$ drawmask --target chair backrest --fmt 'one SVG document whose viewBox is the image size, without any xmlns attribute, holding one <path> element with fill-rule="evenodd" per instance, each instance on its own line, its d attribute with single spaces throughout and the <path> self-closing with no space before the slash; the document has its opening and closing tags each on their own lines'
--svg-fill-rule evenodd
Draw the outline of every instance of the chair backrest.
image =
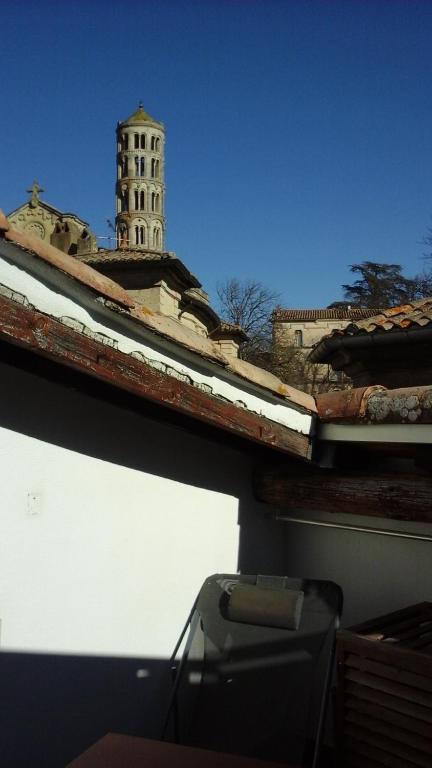
<svg viewBox="0 0 432 768">
<path fill-rule="evenodd" d="M 224 752 L 285 761 L 291 766 L 315 766 L 332 662 L 335 631 L 342 608 L 342 591 L 332 582 L 296 578 L 222 574 L 215 574 L 206 580 L 199 594 L 190 626 L 190 631 L 177 681 L 176 701 L 178 741 Z M 274 597 L 277 589 L 303 593 L 298 629 L 229 620 L 230 593 L 246 585 L 257 588 L 259 610 L 264 589 Z"/>
</svg>

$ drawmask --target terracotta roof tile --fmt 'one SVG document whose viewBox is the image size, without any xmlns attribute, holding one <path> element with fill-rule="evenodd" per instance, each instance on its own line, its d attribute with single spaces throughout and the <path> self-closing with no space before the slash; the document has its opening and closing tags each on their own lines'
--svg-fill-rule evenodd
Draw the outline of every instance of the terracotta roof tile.
<svg viewBox="0 0 432 768">
<path fill-rule="evenodd" d="M 432 297 L 427 297 L 402 305 L 382 310 L 374 315 L 365 319 L 350 323 L 345 329 L 335 329 L 327 338 L 335 336 L 351 336 L 365 334 L 388 332 L 393 332 L 398 330 L 413 329 L 427 326 L 432 324 Z"/>
<path fill-rule="evenodd" d="M 174 318 L 164 315 L 149 308 L 135 301 L 134 307 L 130 311 L 130 315 L 141 322 L 151 330 L 165 338 L 169 339 L 190 350 L 195 352 L 208 359 L 211 359 L 223 365 L 226 365 L 226 359 L 217 346 L 209 339 L 196 333 Z"/>
<path fill-rule="evenodd" d="M 201 288 L 201 284 L 197 277 L 193 274 L 173 252 L 166 252 L 144 251 L 140 249 L 122 249 L 113 250 L 103 249 L 99 249 L 97 253 L 86 253 L 75 258 L 82 263 L 97 267 L 110 264 L 154 263 L 158 263 L 168 267 L 171 266 L 180 274 L 195 288 Z"/>
<path fill-rule="evenodd" d="M 381 424 L 385 423 L 402 424 L 432 424 L 432 386 L 423 386 L 388 389 L 379 385 L 319 394 L 316 399 L 320 421 L 334 423 L 352 423 Z"/>
<path fill-rule="evenodd" d="M 280 398 L 312 412 L 316 412 L 315 400 L 312 396 L 284 384 L 279 378 L 264 370 L 244 361 L 224 355 L 215 343 L 189 329 L 175 319 L 154 311 L 134 300 L 116 283 L 97 272 L 89 266 L 45 243 L 38 238 L 11 229 L 6 217 L 0 210 L 0 236 L 12 243 L 22 250 L 28 252 L 49 263 L 79 282 L 91 288 L 102 296 L 124 307 L 124 313 L 154 332 L 201 356 L 209 359 L 242 378 L 275 394 Z"/>
<path fill-rule="evenodd" d="M 284 398 L 313 412 L 316 411 L 315 399 L 310 395 L 285 384 L 276 376 L 244 360 L 235 357 L 227 358 L 229 369 L 243 378 L 253 382 L 258 385 L 263 387 Z"/>
<path fill-rule="evenodd" d="M 169 252 L 163 252 L 145 251 L 138 249 L 118 249 L 114 250 L 100 249 L 95 253 L 87 253 L 80 256 L 76 257 L 80 262 L 91 264 L 102 264 L 108 262 L 141 261 L 167 261 L 174 260 L 178 257 Z"/>
<path fill-rule="evenodd" d="M 0 232 L 5 232 L 9 230 L 10 226 L 9 222 L 7 218 L 1 209 L 0 210 Z"/>
<path fill-rule="evenodd" d="M 317 320 L 359 320 L 373 316 L 380 312 L 380 309 L 352 308 L 341 306 L 343 307 L 318 309 L 278 309 L 273 312 L 272 318 L 273 322 L 309 322 Z"/>
</svg>

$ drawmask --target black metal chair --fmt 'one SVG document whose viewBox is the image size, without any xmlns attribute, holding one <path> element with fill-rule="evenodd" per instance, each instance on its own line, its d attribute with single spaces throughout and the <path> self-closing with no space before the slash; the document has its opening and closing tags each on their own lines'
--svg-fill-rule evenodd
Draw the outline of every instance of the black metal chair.
<svg viewBox="0 0 432 768">
<path fill-rule="evenodd" d="M 201 589 L 171 659 L 174 677 L 162 738 L 218 751 L 283 762 L 297 768 L 317 768 L 320 744 L 333 661 L 335 633 L 342 609 L 342 590 L 333 582 L 284 577 L 218 574 L 208 577 Z"/>
</svg>

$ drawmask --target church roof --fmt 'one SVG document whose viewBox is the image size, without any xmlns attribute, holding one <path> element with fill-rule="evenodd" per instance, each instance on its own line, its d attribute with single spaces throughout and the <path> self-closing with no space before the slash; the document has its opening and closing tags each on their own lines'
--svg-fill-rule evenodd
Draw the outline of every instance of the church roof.
<svg viewBox="0 0 432 768">
<path fill-rule="evenodd" d="M 159 125 L 163 124 L 156 120 L 152 117 L 145 111 L 141 102 L 140 103 L 138 109 L 128 118 L 120 123 L 120 125 L 128 124 L 133 123 L 153 123 Z"/>
</svg>

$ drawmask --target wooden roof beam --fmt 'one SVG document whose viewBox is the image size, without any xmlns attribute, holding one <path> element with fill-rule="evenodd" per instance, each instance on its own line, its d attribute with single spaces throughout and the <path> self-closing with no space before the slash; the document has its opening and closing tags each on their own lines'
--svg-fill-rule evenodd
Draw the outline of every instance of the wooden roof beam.
<svg viewBox="0 0 432 768">
<path fill-rule="evenodd" d="M 159 405 L 173 409 L 182 414 L 258 444 L 298 458 L 310 459 L 311 441 L 309 437 L 243 408 L 204 392 L 200 388 L 154 368 L 147 363 L 77 331 L 46 314 L 0 295 L 0 339 L 48 358 L 62 365 L 67 366 Z"/>
</svg>

